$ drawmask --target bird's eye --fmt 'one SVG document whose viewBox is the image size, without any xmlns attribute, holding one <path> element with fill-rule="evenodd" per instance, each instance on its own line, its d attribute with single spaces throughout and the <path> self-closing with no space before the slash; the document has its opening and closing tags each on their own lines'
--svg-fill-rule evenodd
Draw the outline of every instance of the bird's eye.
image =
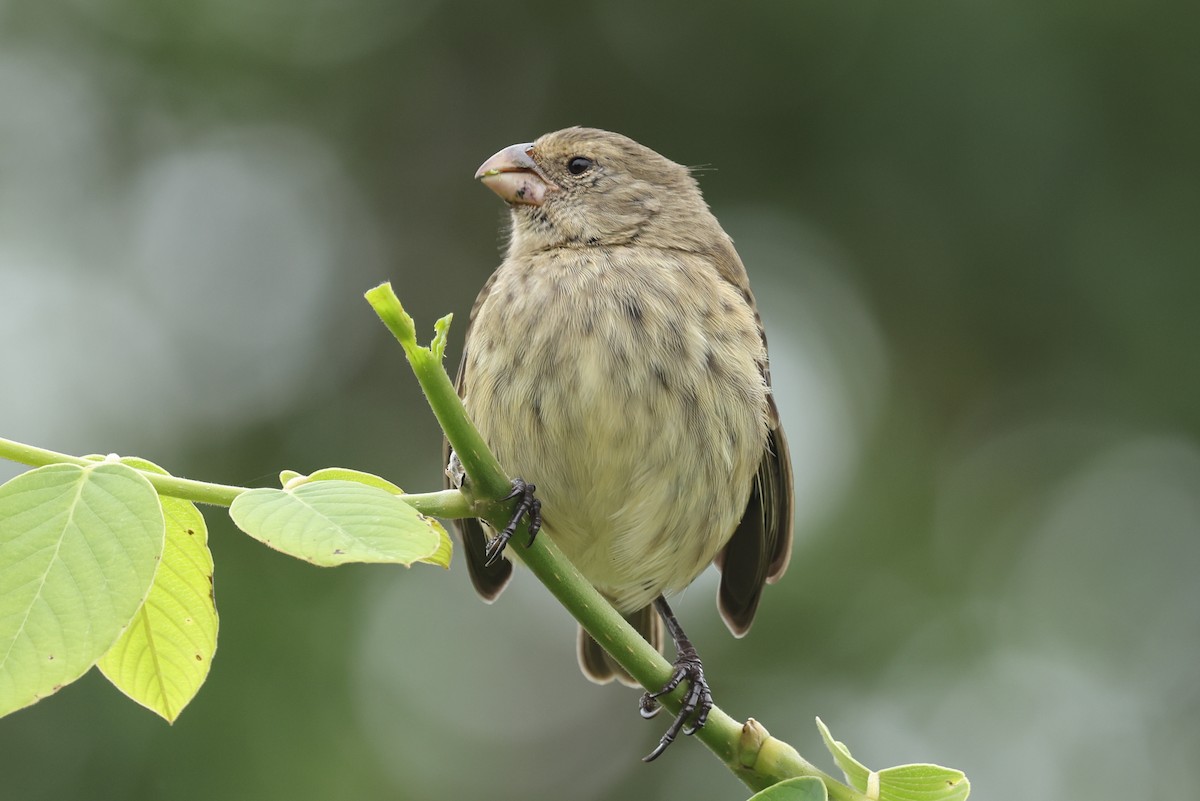
<svg viewBox="0 0 1200 801">
<path fill-rule="evenodd" d="M 567 163 L 567 169 L 570 174 L 575 175 L 580 175 L 589 169 L 593 163 L 590 159 L 580 156 L 576 156 L 569 159 Z"/>
</svg>

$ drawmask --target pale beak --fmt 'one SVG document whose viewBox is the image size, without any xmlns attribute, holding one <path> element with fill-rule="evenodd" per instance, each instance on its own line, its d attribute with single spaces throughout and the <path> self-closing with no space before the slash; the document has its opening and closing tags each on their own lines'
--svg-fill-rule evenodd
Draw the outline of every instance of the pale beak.
<svg viewBox="0 0 1200 801">
<path fill-rule="evenodd" d="M 500 151 L 483 163 L 474 176 L 508 203 L 540 206 L 549 192 L 557 191 L 559 187 L 550 180 L 530 156 L 529 152 L 533 146 L 531 142 L 511 146 Z"/>
</svg>

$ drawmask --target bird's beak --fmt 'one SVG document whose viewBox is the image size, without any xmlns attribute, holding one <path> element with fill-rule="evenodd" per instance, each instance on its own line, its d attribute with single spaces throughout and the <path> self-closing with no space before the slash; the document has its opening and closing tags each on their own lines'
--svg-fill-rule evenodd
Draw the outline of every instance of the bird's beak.
<svg viewBox="0 0 1200 801">
<path fill-rule="evenodd" d="M 549 192 L 557 191 L 559 187 L 550 180 L 530 156 L 529 152 L 533 147 L 532 142 L 510 146 L 498 152 L 481 165 L 474 176 L 508 203 L 540 206 Z"/>
</svg>

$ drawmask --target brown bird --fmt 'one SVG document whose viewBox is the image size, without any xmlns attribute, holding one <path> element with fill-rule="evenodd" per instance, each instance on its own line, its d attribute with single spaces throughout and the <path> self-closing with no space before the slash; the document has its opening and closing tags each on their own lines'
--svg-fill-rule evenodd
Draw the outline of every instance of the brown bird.
<svg viewBox="0 0 1200 801">
<path fill-rule="evenodd" d="M 704 725 L 712 701 L 701 662 L 664 598 L 688 586 L 711 561 L 722 571 L 717 605 L 728 627 L 739 638 L 749 630 L 764 586 L 782 576 L 790 555 L 793 500 L 791 466 L 771 387 L 764 332 L 743 264 L 688 169 L 620 134 L 575 126 L 499 151 L 475 175 L 511 206 L 512 231 L 505 259 L 481 290 L 473 308 L 456 386 L 470 415 L 513 482 L 521 501 L 509 527 L 490 540 L 478 520 L 458 521 L 473 584 L 484 600 L 494 600 L 511 578 L 512 564 L 500 555 L 522 514 L 529 513 L 533 534 L 540 523 L 575 566 L 656 648 L 661 648 L 661 617 L 677 646 L 676 672 L 664 689 L 642 696 L 642 712 L 648 717 L 658 710 L 656 697 L 688 682 L 684 707 L 647 761 L 660 755 L 690 719 L 689 733 Z M 577 649 L 582 670 L 592 681 L 637 684 L 581 627 Z"/>
</svg>

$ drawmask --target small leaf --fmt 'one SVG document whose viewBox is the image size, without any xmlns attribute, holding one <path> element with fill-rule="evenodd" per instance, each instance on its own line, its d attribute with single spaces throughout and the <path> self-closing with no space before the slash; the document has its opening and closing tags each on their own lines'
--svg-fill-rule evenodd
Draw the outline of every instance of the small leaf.
<svg viewBox="0 0 1200 801">
<path fill-rule="evenodd" d="M 435 335 L 430 346 L 430 351 L 438 362 L 443 361 L 445 349 L 447 342 L 449 329 L 453 318 L 453 314 L 449 314 L 436 321 L 435 326 Z"/>
<path fill-rule="evenodd" d="M 292 489 L 301 484 L 311 481 L 324 481 L 337 480 L 350 481 L 381 489 L 393 495 L 403 496 L 403 490 L 392 482 L 373 474 L 347 468 L 330 467 L 318 470 L 306 477 L 300 476 L 300 480 L 291 481 L 284 489 Z M 452 554 L 452 540 L 439 521 L 432 518 L 425 518 L 432 529 L 439 534 L 439 548 L 431 555 L 422 561 L 449 569 Z"/>
<path fill-rule="evenodd" d="M 776 784 L 752 796 L 748 801 L 827 801 L 827 790 L 823 782 L 818 778 L 810 776 L 792 778 Z"/>
<path fill-rule="evenodd" d="M 376 475 L 364 472 L 346 468 L 331 467 L 320 469 L 308 476 L 308 481 L 334 480 L 350 481 L 382 489 L 394 495 L 403 495 L 403 490 L 394 484 Z"/>
<path fill-rule="evenodd" d="M 817 724 L 828 749 L 852 786 L 870 798 L 882 801 L 965 801 L 969 795 L 970 784 L 965 775 L 960 771 L 931 764 L 909 764 L 874 772 L 853 758 L 845 744 L 834 740 L 829 730 L 818 717 Z"/>
<path fill-rule="evenodd" d="M 86 466 L 56 464 L 29 471 L 0 486 L 0 606 L 0 716 L 33 703 L 83 675 L 116 641 L 147 597 L 163 550 L 165 525 L 158 495 L 145 477 L 126 465 L 106 461 Z"/>
<path fill-rule="evenodd" d="M 439 544 L 437 550 L 423 561 L 449 570 L 453 552 L 452 540 L 449 535 L 439 521 L 433 518 L 426 518 L 430 526 L 439 533 Z"/>
<path fill-rule="evenodd" d="M 307 476 L 291 471 L 284 471 L 281 475 L 285 490 L 293 490 L 303 484 L 315 481 L 330 481 L 334 480 L 349 481 L 381 489 L 393 495 L 403 496 L 403 490 L 393 483 L 373 474 L 347 468 L 330 467 L 321 469 Z M 452 540 L 439 521 L 431 518 L 426 518 L 430 526 L 439 536 L 439 547 L 433 554 L 421 561 L 449 568 L 452 555 Z"/>
<path fill-rule="evenodd" d="M 332 480 L 308 482 L 287 490 L 257 489 L 240 494 L 230 506 L 230 515 L 241 530 L 275 549 L 321 566 L 331 566 L 354 562 L 397 563 L 406 565 L 439 557 L 445 532 L 437 522 L 418 513 L 415 509 L 385 490 L 351 481 Z"/>
<path fill-rule="evenodd" d="M 879 772 L 880 796 L 881 801 L 965 801 L 969 796 L 970 784 L 963 772 L 931 764 L 910 764 L 886 769 Z"/>
<path fill-rule="evenodd" d="M 302 474 L 292 470 L 284 470 L 280 472 L 279 479 L 281 487 L 286 487 L 290 485 L 298 479 L 302 479 L 307 478 Z"/>
<path fill-rule="evenodd" d="M 166 524 L 166 537 L 162 560 L 149 594 L 131 625 L 112 648 L 99 660 L 98 667 L 114 685 L 132 699 L 172 722 L 197 693 L 208 675 L 217 644 L 218 618 L 213 591 L 213 558 L 208 547 L 205 520 L 195 504 L 182 499 L 162 497 L 161 501 Z M 122 462 L 138 469 L 166 475 L 167 471 L 142 459 L 124 458 Z"/>
<path fill-rule="evenodd" d="M 843 743 L 834 740 L 830 731 L 819 717 L 815 720 L 827 748 L 851 785 L 860 792 L 865 792 L 867 788 L 867 781 L 871 771 L 865 766 L 853 758 L 849 750 Z"/>
</svg>

